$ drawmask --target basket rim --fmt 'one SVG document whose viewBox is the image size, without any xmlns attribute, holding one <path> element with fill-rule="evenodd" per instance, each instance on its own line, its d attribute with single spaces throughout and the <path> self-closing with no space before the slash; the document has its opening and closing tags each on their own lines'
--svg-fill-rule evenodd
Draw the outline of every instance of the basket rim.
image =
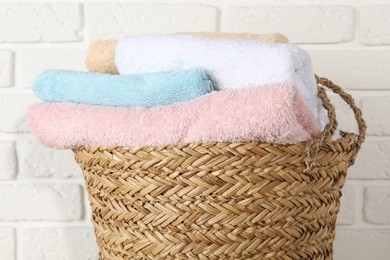
<svg viewBox="0 0 390 260">
<path fill-rule="evenodd" d="M 168 150 L 176 148 L 174 147 L 191 146 L 208 146 L 212 147 L 218 144 L 222 145 L 237 146 L 245 144 L 252 144 L 256 146 L 261 146 L 284 147 L 301 147 L 299 146 L 305 147 L 313 139 L 293 144 L 276 144 L 258 141 L 248 142 L 195 142 L 191 142 L 175 144 L 171 144 L 156 146 L 139 146 L 135 147 L 125 146 L 80 146 L 71 150 L 75 152 L 82 150 L 120 150 L 148 150 Z M 357 137 L 356 133 L 344 131 L 340 131 L 341 137 L 335 140 L 331 139 L 327 139 L 326 142 L 327 145 L 335 145 L 347 142 L 352 142 L 354 145 Z"/>
</svg>

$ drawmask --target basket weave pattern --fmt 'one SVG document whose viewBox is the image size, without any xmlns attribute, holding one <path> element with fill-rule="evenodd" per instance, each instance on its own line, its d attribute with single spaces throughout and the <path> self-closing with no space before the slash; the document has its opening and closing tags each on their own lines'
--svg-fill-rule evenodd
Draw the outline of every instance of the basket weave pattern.
<svg viewBox="0 0 390 260">
<path fill-rule="evenodd" d="M 335 92 L 339 91 L 354 111 L 359 125 L 360 134 L 342 133 L 343 137 L 333 142 L 329 137 L 337 126 L 333 109 L 322 88 L 320 95 L 329 112 L 330 122 L 321 136 L 308 142 L 292 145 L 275 145 L 263 143 L 195 143 L 154 147 L 127 148 L 121 147 L 82 147 L 74 151 L 77 161 L 83 170 L 93 215 L 93 222 L 101 260 L 116 259 L 332 259 L 332 245 L 335 234 L 336 217 L 339 210 L 341 191 L 345 180 L 347 169 L 353 162 L 364 138 L 365 125 L 359 110 L 355 107 L 349 96 L 332 83 L 324 79 L 318 79 L 319 83 L 332 88 Z"/>
</svg>

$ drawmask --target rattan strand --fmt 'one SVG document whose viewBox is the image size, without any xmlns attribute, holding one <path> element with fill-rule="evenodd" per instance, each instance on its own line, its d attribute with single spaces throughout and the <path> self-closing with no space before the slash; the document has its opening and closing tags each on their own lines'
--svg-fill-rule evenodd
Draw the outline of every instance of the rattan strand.
<svg viewBox="0 0 390 260">
<path fill-rule="evenodd" d="M 364 139 L 366 127 L 360 111 L 355 105 L 353 99 L 340 88 L 327 79 L 317 77 L 320 96 L 329 113 L 330 122 L 320 136 L 305 143 L 290 145 L 275 145 L 263 143 L 194 143 L 153 147 L 126 148 L 122 147 L 84 147 L 74 150 L 76 160 L 83 170 L 92 210 L 94 228 L 100 252 L 100 260 L 157 259 L 332 259 L 336 217 L 339 210 L 341 193 L 348 167 L 353 163 Z M 340 95 L 353 110 L 358 124 L 359 134 L 342 133 L 342 138 L 332 142 L 331 137 L 337 126 L 334 109 L 321 86 L 327 87 Z"/>
</svg>

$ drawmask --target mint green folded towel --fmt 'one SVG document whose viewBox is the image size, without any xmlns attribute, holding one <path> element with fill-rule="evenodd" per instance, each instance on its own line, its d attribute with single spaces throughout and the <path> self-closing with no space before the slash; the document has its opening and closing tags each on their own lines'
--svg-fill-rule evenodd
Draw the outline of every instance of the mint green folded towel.
<svg viewBox="0 0 390 260">
<path fill-rule="evenodd" d="M 35 81 L 33 87 L 35 94 L 44 101 L 49 102 L 70 102 L 106 106 L 131 107 L 152 107 L 171 104 L 178 102 L 189 100 L 213 91 L 214 88 L 210 79 L 205 70 L 195 68 L 193 69 L 159 73 L 152 73 L 132 75 L 114 75 L 75 71 L 57 70 L 48 70 L 39 75 Z"/>
</svg>

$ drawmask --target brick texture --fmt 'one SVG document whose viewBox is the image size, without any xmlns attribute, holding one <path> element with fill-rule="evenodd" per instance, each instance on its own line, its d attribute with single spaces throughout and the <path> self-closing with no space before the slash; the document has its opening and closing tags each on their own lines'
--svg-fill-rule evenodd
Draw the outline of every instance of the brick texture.
<svg viewBox="0 0 390 260">
<path fill-rule="evenodd" d="M 41 220 L 56 221 L 70 221 L 79 220 L 82 218 L 83 212 L 82 196 L 80 186 L 76 184 L 0 184 L 0 203 L 1 207 L 0 216 L 0 220 L 7 221 L 18 220 L 16 221 L 26 220 L 37 221 Z"/>
<path fill-rule="evenodd" d="M 175 5 L 153 4 L 125 4 L 113 3 L 111 4 L 92 4 L 88 6 L 89 30 L 89 36 L 91 40 L 117 38 L 125 35 L 129 35 L 151 33 L 171 33 L 181 31 L 215 31 L 217 14 L 216 8 L 202 5 L 181 4 Z"/>
<path fill-rule="evenodd" d="M 286 35 L 291 42 L 300 43 L 332 43 L 343 42 L 352 40 L 355 22 L 355 14 L 353 8 L 344 6 L 248 6 L 244 7 L 235 7 L 227 8 L 223 15 L 223 23 L 222 30 L 230 32 L 270 33 L 275 32 L 280 32 Z"/>
<path fill-rule="evenodd" d="M 43 71 L 49 69 L 55 69 L 78 70 L 85 71 L 86 50 L 80 49 L 29 49 L 21 51 L 20 58 L 21 72 L 23 76 L 18 84 L 23 87 L 31 87 L 35 78 Z"/>
<path fill-rule="evenodd" d="M 80 227 L 52 228 L 46 227 L 44 228 L 27 228 L 22 231 L 21 245 L 23 254 L 22 255 L 23 259 L 40 260 L 44 259 L 49 260 L 94 260 L 98 259 L 98 253 L 94 235 L 92 228 Z"/>
<path fill-rule="evenodd" d="M 383 6 L 364 6 L 360 7 L 359 13 L 360 29 L 359 27 L 360 35 L 360 42 L 365 45 L 390 45 L 390 5 L 385 5 Z"/>
<path fill-rule="evenodd" d="M 390 64 L 388 61 L 390 58 L 390 50 L 310 50 L 309 52 L 312 56 L 314 71 L 319 75 L 330 78 L 344 88 L 351 89 L 365 89 L 370 90 L 383 89 L 390 90 L 390 79 L 387 75 L 390 70 Z"/>
<path fill-rule="evenodd" d="M 12 85 L 13 83 L 13 73 L 14 59 L 13 54 L 11 51 L 5 50 L 0 50 L 0 87 L 7 87 Z"/>
<path fill-rule="evenodd" d="M 367 140 L 363 145 L 354 165 L 350 168 L 349 173 L 349 177 L 352 179 L 363 179 L 367 180 L 384 179 L 390 180 L 390 141 L 371 141 Z"/>
<path fill-rule="evenodd" d="M 17 159 L 16 154 L 15 143 L 12 141 L 0 141 L 0 180 L 3 179 L 11 179 L 15 177 L 17 169 Z"/>
<path fill-rule="evenodd" d="M 82 174 L 80 168 L 75 162 L 73 153 L 69 150 L 63 151 L 45 147 L 34 141 L 22 141 L 18 143 L 18 149 L 19 167 L 20 175 L 24 176 L 37 178 L 42 177 L 48 177 L 61 178 L 76 177 L 81 178 Z"/>
<path fill-rule="evenodd" d="M 390 135 L 390 123 L 389 116 L 388 112 L 390 111 L 390 97 L 382 96 L 378 96 L 374 97 L 366 97 L 362 98 L 361 102 L 362 112 L 363 110 L 364 117 L 368 126 L 367 130 L 367 134 L 372 135 L 380 136 L 385 135 Z"/>
<path fill-rule="evenodd" d="M 35 42 L 69 42 L 80 41 L 82 38 L 82 34 L 81 30 L 82 20 L 80 13 L 80 6 L 77 4 L 46 4 L 36 3 L 32 4 L 28 3 L 22 4 L 0 4 L 0 24 L 5 26 L 0 26 L 0 43 L 12 43 Z"/>
<path fill-rule="evenodd" d="M 27 110 L 28 107 L 40 101 L 32 94 L 0 94 L 0 132 L 9 133 L 19 133 L 28 132 L 28 128 L 26 120 Z"/>
<path fill-rule="evenodd" d="M 348 185 L 343 188 L 343 191 L 341 199 L 341 208 L 339 214 L 337 218 L 337 224 L 342 225 L 352 225 L 355 223 L 356 213 L 356 195 L 355 188 L 352 186 Z"/>
<path fill-rule="evenodd" d="M 15 231 L 13 228 L 5 227 L 0 227 L 0 255 L 2 260 L 16 260 L 16 244 Z"/>
<path fill-rule="evenodd" d="M 367 222 L 375 224 L 383 224 L 390 225 L 390 187 L 366 187 L 364 194 L 364 209 L 363 207 L 364 218 Z"/>
<path fill-rule="evenodd" d="M 361 260 L 373 259 L 378 260 L 388 260 L 390 255 L 390 249 L 389 245 L 390 237 L 390 228 L 372 229 L 363 229 L 339 228 L 336 235 L 336 239 L 334 243 L 334 260 L 344 260 L 348 259 Z"/>
</svg>

